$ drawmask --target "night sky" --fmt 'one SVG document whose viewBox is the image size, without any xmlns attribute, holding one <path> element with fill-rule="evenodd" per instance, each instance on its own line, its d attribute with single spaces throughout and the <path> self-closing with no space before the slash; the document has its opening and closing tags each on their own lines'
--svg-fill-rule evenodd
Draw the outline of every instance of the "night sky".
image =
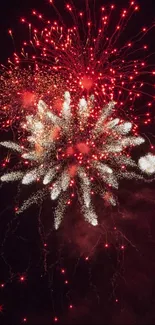
<svg viewBox="0 0 155 325">
<path fill-rule="evenodd" d="M 54 206 L 48 198 L 44 203 L 42 207 L 34 206 L 17 217 L 14 213 L 14 209 L 18 188 L 15 184 L 6 184 L 0 185 L 0 324 L 61 324 L 155 324 L 155 182 L 149 183 L 140 183 L 133 181 L 121 181 L 118 193 L 119 204 L 117 208 L 111 208 L 104 205 L 102 200 L 95 196 L 100 225 L 95 228 L 85 222 L 81 216 L 79 203 L 75 202 L 67 211 L 66 216 L 59 230 L 55 231 L 53 227 L 53 216 Z M 5 64 L 14 51 L 12 41 L 8 34 L 9 27 L 13 30 L 16 49 L 20 48 L 21 42 L 28 37 L 27 32 L 21 25 L 19 21 L 21 17 L 31 17 L 31 11 L 35 8 L 49 17 L 50 13 L 48 4 L 46 0 L 6 0 L 0 6 L 0 38 L 1 42 L 0 61 Z M 134 31 L 139 26 L 144 26 L 155 19 L 155 0 L 140 0 L 141 11 L 138 22 L 136 19 L 130 28 Z M 54 0 L 62 14 L 64 0 Z M 148 40 L 151 45 L 151 51 L 155 51 L 153 33 Z M 154 123 L 145 129 L 145 133 L 154 132 Z M 120 8 L 129 2 L 115 0 Z M 74 0 L 82 8 L 84 0 Z M 98 0 L 100 4 L 110 2 Z M 0 138 L 5 139 L 4 131 Z M 21 193 L 24 199 L 25 193 Z"/>
</svg>

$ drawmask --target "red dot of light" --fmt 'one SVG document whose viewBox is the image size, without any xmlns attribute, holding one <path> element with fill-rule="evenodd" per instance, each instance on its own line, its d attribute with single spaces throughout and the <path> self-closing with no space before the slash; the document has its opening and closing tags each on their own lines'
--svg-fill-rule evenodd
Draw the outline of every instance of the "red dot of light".
<svg viewBox="0 0 155 325">
<path fill-rule="evenodd" d="M 86 89 L 86 90 L 90 90 L 93 84 L 93 82 L 92 78 L 85 76 L 84 76 L 81 81 L 81 83 L 82 87 Z"/>
<path fill-rule="evenodd" d="M 58 320 L 57 316 L 56 318 L 55 316 L 54 321 L 57 322 Z"/>
<path fill-rule="evenodd" d="M 86 144 L 81 142 L 82 143 L 78 143 L 77 146 L 77 148 L 80 152 L 84 154 L 88 154 L 89 150 L 88 144 L 87 146 Z"/>
<path fill-rule="evenodd" d="M 33 93 L 26 91 L 28 92 L 24 92 L 22 96 L 23 107 L 28 108 L 26 107 L 30 107 L 29 106 L 34 104 L 35 96 Z"/>
<path fill-rule="evenodd" d="M 74 177 L 77 171 L 77 166 L 75 165 L 71 165 L 68 170 L 70 176 L 73 177 Z"/>
</svg>

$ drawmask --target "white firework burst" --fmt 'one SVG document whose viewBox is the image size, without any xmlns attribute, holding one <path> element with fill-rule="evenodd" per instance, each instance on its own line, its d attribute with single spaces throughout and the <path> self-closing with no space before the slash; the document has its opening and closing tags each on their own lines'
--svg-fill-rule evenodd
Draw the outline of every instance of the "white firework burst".
<svg viewBox="0 0 155 325">
<path fill-rule="evenodd" d="M 142 137 L 130 135 L 132 127 L 132 123 L 120 120 L 119 118 L 113 118 L 115 104 L 114 100 L 108 103 L 97 118 L 91 113 L 92 97 L 87 101 L 84 97 L 80 99 L 77 108 L 77 112 L 72 113 L 71 106 L 71 97 L 69 92 L 65 92 L 61 115 L 59 116 L 53 113 L 42 100 L 39 100 L 36 115 L 27 115 L 26 120 L 22 126 L 27 132 L 26 139 L 28 143 L 24 146 L 10 141 L 0 142 L 1 145 L 20 154 L 23 162 L 27 161 L 27 170 L 23 169 L 4 174 L 1 178 L 1 182 L 8 182 L 20 180 L 23 186 L 38 182 L 42 182 L 43 188 L 24 201 L 23 205 L 18 209 L 17 213 L 24 211 L 32 204 L 44 199 L 45 193 L 50 192 L 51 200 L 58 200 L 57 207 L 55 213 L 55 228 L 58 228 L 63 218 L 66 206 L 71 203 L 77 189 L 82 212 L 86 221 L 95 226 L 98 224 L 97 217 L 92 201 L 92 196 L 94 192 L 98 193 L 110 204 L 116 206 L 116 200 L 113 193 L 118 187 L 120 178 L 134 178 L 141 179 L 142 177 L 132 169 L 137 169 L 137 166 L 130 156 L 129 149 L 145 142 Z M 142 170 L 143 160 L 138 162 Z"/>
<path fill-rule="evenodd" d="M 152 154 L 150 153 L 146 155 L 145 156 L 140 158 L 138 162 L 139 168 L 144 172 L 148 174 L 152 174 L 155 173 L 155 156 Z"/>
</svg>

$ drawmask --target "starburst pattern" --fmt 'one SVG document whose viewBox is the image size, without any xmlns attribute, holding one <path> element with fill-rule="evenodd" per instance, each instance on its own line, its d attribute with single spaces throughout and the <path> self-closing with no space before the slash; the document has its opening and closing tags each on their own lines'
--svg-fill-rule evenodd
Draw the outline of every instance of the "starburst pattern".
<svg viewBox="0 0 155 325">
<path fill-rule="evenodd" d="M 72 1 L 67 3 L 62 0 L 62 5 L 63 13 L 59 12 L 56 1 L 49 1 L 51 8 L 51 20 L 47 19 L 44 14 L 32 9 L 32 14 L 33 18 L 21 18 L 21 23 L 25 25 L 29 31 L 29 39 L 23 42 L 21 52 L 15 52 L 12 58 L 8 60 L 9 66 L 2 66 L 2 72 L 0 78 L 0 126 L 6 129 L 17 124 L 17 129 L 22 115 L 27 115 L 27 109 L 31 110 L 34 104 L 41 98 L 50 106 L 60 109 L 62 104 L 61 99 L 66 87 L 74 97 L 74 101 L 75 107 L 82 95 L 95 94 L 96 108 L 98 110 L 112 100 L 116 100 L 121 111 L 125 108 L 125 114 L 138 124 L 143 123 L 148 125 L 151 121 L 150 107 L 154 104 L 154 86 L 153 77 L 155 73 L 153 53 L 148 53 L 149 47 L 147 43 L 147 37 L 153 30 L 154 24 L 146 27 L 145 24 L 141 29 L 136 28 L 134 35 L 127 32 L 137 18 L 141 7 L 134 1 L 130 1 L 126 8 L 120 8 L 113 4 L 102 6 L 97 2 L 84 0 L 85 5 L 83 10 L 77 1 Z M 9 29 L 9 33 L 14 42 L 16 41 L 13 31 Z M 140 113 L 145 109 L 144 116 Z M 138 104 L 141 97 L 141 105 Z M 52 18 L 54 14 L 54 21 Z M 140 107 L 141 112 L 138 111 Z"/>
<path fill-rule="evenodd" d="M 115 195 L 113 193 L 118 187 L 120 178 L 143 178 L 135 170 L 137 166 L 130 156 L 130 149 L 144 142 L 144 138 L 130 134 L 132 131 L 132 123 L 128 121 L 124 121 L 116 117 L 115 102 L 111 100 L 99 113 L 97 118 L 93 116 L 94 96 L 86 100 L 83 96 L 80 100 L 76 111 L 72 111 L 72 106 L 70 94 L 67 90 L 64 95 L 64 100 L 60 114 L 57 115 L 50 110 L 44 101 L 39 100 L 36 113 L 33 115 L 26 115 L 26 121 L 22 122 L 22 127 L 25 131 L 26 135 L 25 140 L 25 145 L 8 141 L 0 142 L 1 145 L 20 154 L 23 162 L 27 164 L 26 170 L 14 171 L 5 174 L 1 177 L 1 181 L 6 182 L 21 180 L 22 185 L 29 185 L 35 182 L 41 182 L 44 189 L 40 189 L 24 202 L 22 206 L 18 209 L 17 214 L 28 208 L 31 204 L 36 203 L 44 198 L 44 195 L 50 192 L 51 200 L 58 200 L 57 207 L 55 213 L 55 228 L 58 228 L 64 215 L 66 205 L 70 205 L 77 191 L 82 210 L 85 220 L 95 226 L 98 222 L 96 213 L 92 201 L 92 194 L 98 193 L 110 204 L 114 206 L 116 205 Z"/>
<path fill-rule="evenodd" d="M 144 172 L 148 174 L 152 174 L 155 173 L 155 156 L 153 154 L 149 153 L 143 157 L 140 158 L 138 162 L 139 168 Z"/>
</svg>

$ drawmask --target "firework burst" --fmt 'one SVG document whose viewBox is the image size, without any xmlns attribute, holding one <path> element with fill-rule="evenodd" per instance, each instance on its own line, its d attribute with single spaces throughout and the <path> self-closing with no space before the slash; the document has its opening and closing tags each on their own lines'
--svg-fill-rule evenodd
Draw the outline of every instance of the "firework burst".
<svg viewBox="0 0 155 325">
<path fill-rule="evenodd" d="M 126 9 L 122 9 L 116 13 L 115 5 L 101 6 L 96 18 L 95 18 L 91 4 L 86 0 L 86 10 L 78 10 L 73 3 L 65 5 L 64 9 L 69 13 L 60 14 L 55 6 L 55 1 L 49 1 L 55 12 L 51 11 L 51 15 L 54 17 L 58 16 L 58 20 L 49 20 L 45 19 L 42 13 L 39 13 L 35 10 L 32 11 L 33 21 L 29 21 L 25 18 L 21 18 L 21 22 L 27 26 L 29 30 L 30 39 L 23 42 L 21 53 L 14 52 L 14 57 L 10 60 L 8 68 L 3 67 L 4 72 L 1 77 L 1 83 L 0 108 L 3 128 L 11 125 L 20 119 L 20 114 L 27 114 L 26 110 L 41 98 L 46 102 L 48 106 L 53 105 L 60 109 L 62 104 L 61 99 L 67 88 L 74 98 L 75 109 L 83 94 L 87 99 L 92 93 L 95 97 L 96 103 L 95 108 L 97 112 L 105 105 L 114 99 L 118 104 L 119 110 L 124 111 L 125 115 L 138 122 L 138 117 L 134 115 L 136 101 L 139 108 L 145 105 L 145 110 L 148 115 L 141 120 L 146 124 L 150 123 L 149 108 L 154 102 L 152 77 L 155 73 L 152 59 L 152 54 L 148 53 L 147 35 L 154 26 L 142 27 L 137 34 L 132 37 L 127 39 L 125 34 L 132 16 L 138 15 L 139 7 L 135 1 L 131 1 L 129 5 Z M 14 37 L 10 29 L 9 34 Z"/>
<path fill-rule="evenodd" d="M 147 94 L 145 90 L 145 83 L 143 80 L 145 75 L 146 84 L 148 81 L 148 76 L 154 74 L 153 65 L 149 63 L 148 46 L 145 42 L 147 33 L 155 26 L 146 27 L 142 27 L 138 34 L 131 38 L 122 40 L 131 17 L 138 14 L 139 8 L 135 1 L 131 1 L 127 9 L 121 9 L 117 17 L 115 13 L 115 5 L 110 5 L 106 7 L 101 6 L 99 15 L 100 19 L 95 18 L 90 4 L 86 0 L 86 11 L 78 11 L 73 4 L 67 4 L 65 9 L 70 13 L 69 28 L 55 6 L 54 1 L 50 1 L 58 16 L 58 20 L 51 21 L 44 18 L 43 15 L 34 10 L 32 12 L 33 16 L 39 19 L 44 25 L 43 29 L 33 27 L 33 24 L 22 18 L 21 21 L 31 27 L 32 37 L 29 43 L 24 43 L 22 54 L 30 58 L 32 62 L 50 66 L 52 71 L 61 75 L 65 81 L 67 88 L 79 100 L 82 94 L 87 95 L 93 92 L 99 107 L 105 103 L 105 104 L 112 100 L 116 100 L 120 106 L 128 104 L 131 110 L 136 100 L 143 95 L 150 101 L 152 97 L 151 92 Z M 29 55 L 29 49 L 33 45 L 37 53 Z M 19 64 L 22 60 L 22 56 L 17 55 L 14 60 Z"/>
<path fill-rule="evenodd" d="M 118 188 L 118 182 L 120 178 L 143 178 L 131 169 L 136 168 L 136 164 L 129 155 L 129 148 L 139 145 L 145 141 L 142 137 L 129 135 L 131 132 L 132 126 L 131 122 L 126 122 L 112 116 L 115 114 L 115 102 L 111 101 L 104 107 L 99 117 L 94 120 L 93 113 L 94 99 L 92 96 L 87 102 L 84 97 L 80 99 L 76 113 L 72 111 L 70 92 L 66 91 L 64 95 L 64 100 L 61 113 L 61 116 L 55 115 L 47 106 L 44 101 L 40 100 L 37 106 L 37 111 L 35 115 L 27 115 L 26 121 L 22 123 L 22 127 L 27 131 L 26 143 L 25 146 L 8 141 L 0 143 L 1 145 L 21 154 L 22 161 L 27 163 L 27 167 L 26 171 L 14 171 L 3 175 L 0 179 L 4 182 L 16 181 L 21 179 L 22 185 L 29 185 L 34 182 L 42 182 L 44 189 L 40 190 L 23 203 L 18 213 L 22 212 L 32 204 L 38 202 L 44 195 L 49 190 L 52 201 L 58 199 L 58 204 L 55 213 L 55 228 L 58 228 L 63 217 L 66 206 L 71 204 L 73 198 L 77 192 L 85 220 L 93 225 L 97 225 L 97 217 L 92 202 L 92 196 L 95 191 L 101 195 L 110 205 L 116 206 L 116 201 L 112 191 Z M 126 170 L 129 166 L 129 171 Z"/>
<path fill-rule="evenodd" d="M 141 78 L 144 74 L 147 85 L 150 75 L 155 74 L 152 65 L 148 65 L 149 55 L 146 55 L 146 62 L 143 54 L 147 49 L 147 45 L 142 42 L 145 36 L 153 26 L 148 28 L 144 27 L 132 40 L 124 41 L 120 40 L 131 17 L 139 8 L 133 0 L 130 4 L 129 8 L 121 10 L 118 22 L 112 26 L 114 5 L 107 7 L 101 7 L 101 19 L 97 21 L 90 11 L 87 0 L 85 12 L 77 11 L 73 5 L 67 4 L 66 9 L 71 14 L 72 20 L 71 27 L 67 26 L 55 7 L 54 2 L 50 2 L 59 16 L 59 21 L 46 21 L 42 15 L 33 10 L 33 16 L 39 19 L 45 27 L 37 29 L 24 18 L 20 20 L 28 25 L 30 33 L 30 42 L 24 42 L 21 54 L 14 53 L 14 61 L 9 60 L 9 66 L 1 76 L 1 87 L 2 91 L 0 96 L 2 124 L 3 129 L 11 125 L 17 125 L 18 135 L 17 143 L 9 141 L 1 142 L 1 145 L 21 154 L 22 168 L 5 174 L 0 178 L 4 182 L 20 180 L 24 186 L 35 182 L 42 183 L 43 188 L 26 200 L 17 212 L 22 212 L 32 204 L 42 200 L 49 192 L 52 200 L 58 199 L 58 203 L 55 213 L 55 228 L 59 227 L 65 211 L 66 205 L 70 205 L 76 193 L 81 205 L 84 218 L 93 225 L 97 225 L 97 217 L 92 200 L 93 193 L 98 193 L 109 204 L 116 205 L 115 192 L 121 178 L 135 178 L 142 179 L 143 177 L 136 172 L 137 164 L 131 159 L 131 148 L 144 142 L 144 138 L 138 136 L 137 117 L 132 114 L 136 101 L 142 96 L 145 103 L 150 107 L 153 101 L 151 84 L 149 84 L 151 90 L 149 94 L 145 90 L 146 84 Z M 142 171 L 146 171 L 146 159 L 148 164 L 149 156 L 141 158 L 138 165 Z M 151 121 L 148 111 L 146 114 L 145 125 Z M 61 99 L 64 93 L 64 101 Z M 12 32 L 8 31 L 12 37 Z M 121 118 L 125 115 L 125 120 Z"/>
</svg>

